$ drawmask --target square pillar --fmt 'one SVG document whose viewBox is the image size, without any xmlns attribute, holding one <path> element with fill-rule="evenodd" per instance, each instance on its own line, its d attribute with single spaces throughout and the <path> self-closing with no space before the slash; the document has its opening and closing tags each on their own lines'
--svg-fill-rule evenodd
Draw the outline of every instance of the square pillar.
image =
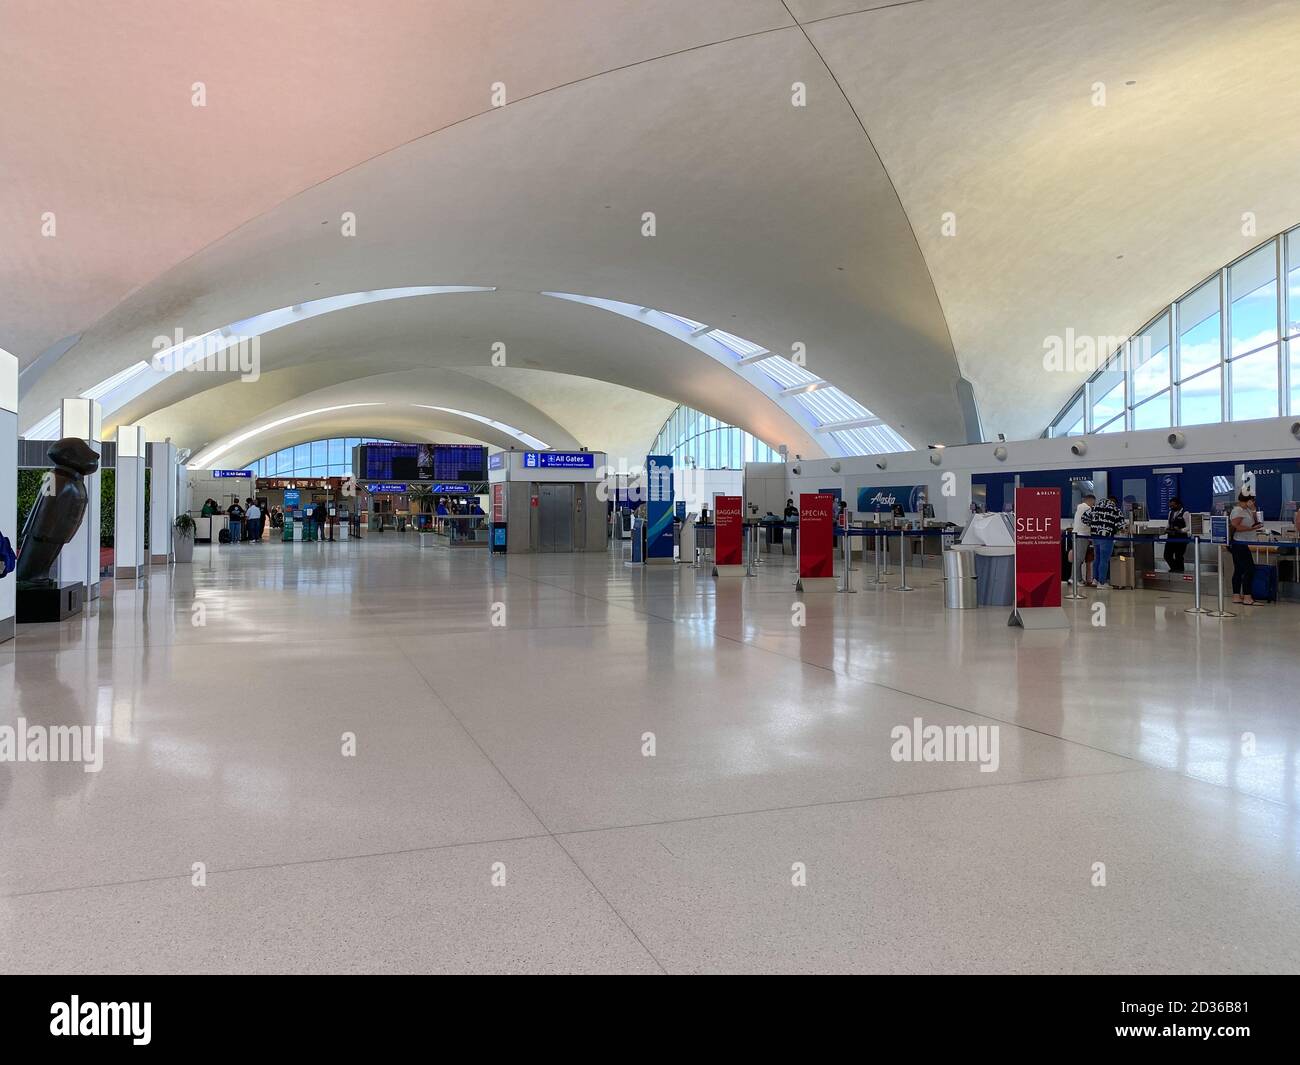
<svg viewBox="0 0 1300 1065">
<path fill-rule="evenodd" d="M 144 576 L 146 563 L 144 537 L 146 516 L 144 506 L 145 494 L 146 441 L 144 427 L 124 424 L 117 429 L 117 440 L 114 507 L 114 572 L 115 580 L 131 580 Z"/>
<path fill-rule="evenodd" d="M 89 602 L 99 596 L 99 568 L 100 476 L 96 473 L 84 479 L 87 495 L 87 508 L 81 524 L 70 542 L 65 545 L 56 563 L 57 581 L 60 587 L 81 583 L 85 586 L 85 601 Z M 70 437 L 84 440 L 95 453 L 103 454 L 100 440 L 102 416 L 100 404 L 96 401 L 80 398 L 66 398 L 61 403 L 59 438 Z"/>
<path fill-rule="evenodd" d="M 176 504 L 177 480 L 175 472 L 177 448 L 169 442 L 155 442 L 149 445 L 150 461 L 150 511 L 148 519 L 150 523 L 150 563 L 157 565 L 166 565 L 171 561 L 173 528 L 172 523 L 176 515 Z"/>
<path fill-rule="evenodd" d="M 17 384 L 18 366 L 16 357 L 0 348 L 0 532 L 10 539 L 15 554 L 20 549 L 20 531 L 17 527 Z M 15 633 L 16 593 L 16 577 L 12 571 L 0 578 L 0 643 L 12 639 Z"/>
</svg>

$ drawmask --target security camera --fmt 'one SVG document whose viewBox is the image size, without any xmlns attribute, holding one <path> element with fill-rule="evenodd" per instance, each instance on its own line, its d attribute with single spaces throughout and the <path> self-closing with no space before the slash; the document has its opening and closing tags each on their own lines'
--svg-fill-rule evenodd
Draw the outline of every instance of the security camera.
<svg viewBox="0 0 1300 1065">
<path fill-rule="evenodd" d="M 793 466 L 791 472 L 797 476 L 802 474 L 801 466 L 796 464 L 797 465 Z"/>
<path fill-rule="evenodd" d="M 993 450 L 994 457 L 999 461 L 1005 461 L 1008 455 L 1007 447 L 1000 445 Z"/>
<path fill-rule="evenodd" d="M 931 463 L 936 466 L 940 465 L 942 461 L 942 451 L 935 450 L 930 453 L 929 459 Z"/>
<path fill-rule="evenodd" d="M 1167 442 L 1170 447 L 1176 449 L 1180 449 L 1185 445 L 1186 439 L 1184 433 L 1177 431 L 1173 431 L 1168 434 L 1167 438 Z"/>
<path fill-rule="evenodd" d="M 875 462 L 876 467 L 880 470 L 885 470 L 887 466 L 887 460 L 881 459 Z"/>
<path fill-rule="evenodd" d="M 1085 454 L 1087 450 L 1087 446 L 1085 442 L 1080 440 L 1070 445 L 1071 452 L 1076 456 L 1081 456 Z"/>
<path fill-rule="evenodd" d="M 841 470 L 841 465 L 839 461 L 833 461 L 830 466 L 831 472 L 838 474 Z"/>
<path fill-rule="evenodd" d="M 1300 438 L 1300 422 L 1295 422 L 1291 424 L 1290 430 L 1293 436 Z"/>
</svg>

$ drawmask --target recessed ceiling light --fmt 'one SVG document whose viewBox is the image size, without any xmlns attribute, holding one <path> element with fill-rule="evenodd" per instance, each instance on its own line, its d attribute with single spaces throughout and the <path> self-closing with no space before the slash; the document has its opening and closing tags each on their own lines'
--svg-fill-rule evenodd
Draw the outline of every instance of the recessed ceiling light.
<svg viewBox="0 0 1300 1065">
<path fill-rule="evenodd" d="M 1124 257 L 1123 253 L 1115 256 L 1116 260 L 1122 260 Z"/>
<path fill-rule="evenodd" d="M 1130 80 L 1125 83 L 1128 86 L 1133 86 L 1137 84 L 1138 83 L 1134 80 Z"/>
</svg>

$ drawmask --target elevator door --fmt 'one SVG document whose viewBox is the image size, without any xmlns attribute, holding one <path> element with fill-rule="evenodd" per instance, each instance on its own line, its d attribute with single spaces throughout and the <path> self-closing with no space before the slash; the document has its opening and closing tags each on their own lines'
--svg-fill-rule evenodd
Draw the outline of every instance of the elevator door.
<svg viewBox="0 0 1300 1065">
<path fill-rule="evenodd" d="M 571 552 L 574 548 L 573 526 L 574 514 L 574 487 L 568 484 L 541 484 L 539 488 L 539 550 L 545 552 Z"/>
</svg>

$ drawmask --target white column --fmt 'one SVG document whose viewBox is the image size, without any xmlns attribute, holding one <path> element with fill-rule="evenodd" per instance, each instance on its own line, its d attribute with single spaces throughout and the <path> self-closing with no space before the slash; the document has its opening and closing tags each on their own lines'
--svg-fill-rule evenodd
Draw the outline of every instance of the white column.
<svg viewBox="0 0 1300 1065">
<path fill-rule="evenodd" d="M 0 348 L 0 532 L 10 539 L 15 554 L 19 548 L 20 530 L 16 527 L 17 517 L 17 358 Z M 16 576 L 11 572 L 0 578 L 0 643 L 13 638 L 15 631 Z"/>
<path fill-rule="evenodd" d="M 176 480 L 175 471 L 177 448 L 169 442 L 153 442 L 150 446 L 150 563 L 166 565 L 171 561 L 173 524 L 176 513 Z"/>
<path fill-rule="evenodd" d="M 56 564 L 57 580 L 60 587 L 80 583 L 86 588 L 84 601 L 89 602 L 99 595 L 99 542 L 100 494 L 99 473 L 84 478 L 88 504 L 83 519 L 73 538 L 62 550 Z M 84 440 L 94 452 L 101 453 L 101 407 L 97 401 L 79 398 L 63 399 L 61 406 L 59 438 L 71 437 Z"/>
<path fill-rule="evenodd" d="M 143 576 L 146 563 L 144 537 L 146 515 L 144 511 L 146 438 L 144 427 L 134 425 L 126 425 L 118 427 L 116 448 L 114 562 L 115 580 L 130 580 Z"/>
</svg>

